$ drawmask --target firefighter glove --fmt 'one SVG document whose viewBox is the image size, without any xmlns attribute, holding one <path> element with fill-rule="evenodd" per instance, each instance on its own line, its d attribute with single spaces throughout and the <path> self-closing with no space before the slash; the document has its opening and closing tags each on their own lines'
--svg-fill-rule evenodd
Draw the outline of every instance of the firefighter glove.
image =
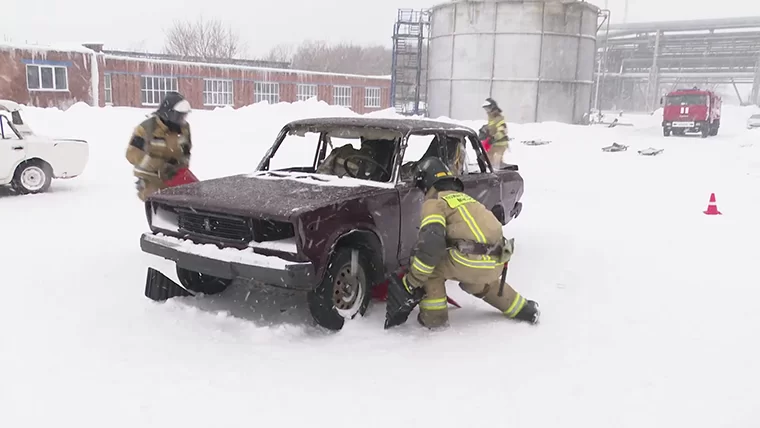
<svg viewBox="0 0 760 428">
<path fill-rule="evenodd" d="M 396 275 L 392 275 L 389 282 L 388 291 L 388 295 L 386 303 L 386 312 L 385 329 L 397 326 L 405 323 L 412 311 L 420 302 L 424 296 L 424 290 L 421 288 L 407 288 L 405 285 L 406 281 L 399 279 Z"/>
</svg>

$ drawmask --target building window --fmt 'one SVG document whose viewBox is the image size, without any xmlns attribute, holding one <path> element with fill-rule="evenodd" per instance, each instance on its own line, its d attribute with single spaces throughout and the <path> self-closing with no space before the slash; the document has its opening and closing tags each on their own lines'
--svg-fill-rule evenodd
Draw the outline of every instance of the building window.
<svg viewBox="0 0 760 428">
<path fill-rule="evenodd" d="M 204 105 L 211 106 L 231 106 L 234 104 L 233 89 L 233 81 L 225 79 L 204 79 L 204 91 L 203 93 Z"/>
<path fill-rule="evenodd" d="M 333 89 L 333 94 L 334 104 L 340 106 L 344 106 L 351 107 L 352 105 L 351 101 L 352 95 L 352 88 L 349 86 L 335 86 Z"/>
<path fill-rule="evenodd" d="M 104 92 L 105 104 L 110 105 L 113 103 L 112 92 L 112 78 L 111 74 L 104 74 Z"/>
<path fill-rule="evenodd" d="M 297 101 L 305 101 L 313 97 L 318 97 L 318 86 L 315 84 L 297 84 Z"/>
<path fill-rule="evenodd" d="M 275 104 L 280 102 L 280 94 L 279 83 L 267 82 L 256 82 L 255 85 L 254 104 L 265 100 L 269 102 L 269 104 Z"/>
<path fill-rule="evenodd" d="M 381 89 L 376 87 L 366 87 L 365 90 L 365 107 L 376 108 L 381 107 Z"/>
<path fill-rule="evenodd" d="M 39 91 L 68 91 L 67 72 L 67 68 L 63 66 L 36 65 L 26 64 L 27 86 L 28 90 Z"/>
<path fill-rule="evenodd" d="M 166 94 L 171 91 L 178 91 L 178 79 L 173 77 L 147 76 L 143 76 L 141 80 L 141 103 L 144 105 L 158 105 Z"/>
</svg>

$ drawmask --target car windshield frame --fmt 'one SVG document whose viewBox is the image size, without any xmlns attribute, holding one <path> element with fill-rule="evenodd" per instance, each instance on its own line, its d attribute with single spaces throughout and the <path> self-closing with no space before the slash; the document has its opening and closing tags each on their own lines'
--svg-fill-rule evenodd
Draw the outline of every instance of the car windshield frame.
<svg viewBox="0 0 760 428">
<path fill-rule="evenodd" d="M 387 136 L 392 134 L 396 137 L 391 158 L 390 180 L 386 181 L 365 180 L 370 182 L 400 186 L 404 186 L 409 184 L 403 181 L 401 173 L 403 158 L 410 137 L 415 135 L 428 134 L 437 134 L 440 139 L 449 136 L 456 136 L 463 137 L 467 143 L 475 150 L 477 162 L 481 169 L 480 173 L 486 174 L 495 172 L 474 130 L 469 130 L 465 128 L 451 128 L 431 126 L 424 126 L 411 128 L 403 126 L 372 124 L 358 122 L 354 124 L 295 124 L 291 123 L 286 125 L 281 129 L 272 145 L 263 156 L 256 168 L 256 172 L 265 171 L 275 171 L 270 169 L 270 163 L 277 153 L 288 136 L 296 135 L 319 134 L 319 138 L 314 154 L 312 165 L 308 167 L 316 171 L 316 167 L 327 157 L 325 135 L 329 132 L 333 138 L 346 138 L 344 133 L 374 133 Z M 277 168 L 278 171 L 302 171 L 302 167 L 295 167 Z M 438 155 L 446 155 L 446 148 Z M 313 175 L 317 172 L 308 172 Z"/>
<path fill-rule="evenodd" d="M 255 171 L 270 171 L 269 167 L 271 162 L 288 136 L 304 136 L 310 134 L 315 134 L 319 136 L 317 145 L 314 149 L 314 156 L 312 164 L 308 168 L 315 169 L 309 174 L 317 174 L 316 169 L 319 164 L 327 158 L 327 148 L 329 144 L 325 136 L 334 138 L 359 140 L 360 136 L 374 135 L 380 137 L 386 137 L 393 136 L 393 153 L 390 160 L 391 164 L 390 177 L 387 181 L 366 180 L 362 178 L 356 179 L 383 184 L 397 184 L 396 180 L 398 165 L 399 148 L 402 140 L 406 138 L 407 133 L 400 130 L 388 127 L 358 125 L 327 125 L 315 126 L 311 125 L 285 126 L 278 135 L 274 143 L 264 155 Z M 290 171 L 299 170 L 303 167 L 286 167 L 271 171 Z"/>
<path fill-rule="evenodd" d="M 9 125 L 11 129 L 16 135 L 18 139 L 24 139 L 24 138 L 21 132 L 17 129 L 15 125 L 13 124 L 12 119 L 9 119 L 7 115 L 3 114 L 0 114 L 0 121 L 4 122 L 0 124 L 3 128 L 4 129 L 6 125 Z M 3 134 L 1 139 L 5 140 L 4 135 L 4 130 L 2 134 Z M 2 120 L 5 119 L 4 121 Z"/>
</svg>

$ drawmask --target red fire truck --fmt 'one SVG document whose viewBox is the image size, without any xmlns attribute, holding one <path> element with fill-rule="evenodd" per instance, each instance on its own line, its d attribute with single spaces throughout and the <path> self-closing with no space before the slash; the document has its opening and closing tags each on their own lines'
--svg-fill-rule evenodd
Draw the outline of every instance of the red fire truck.
<svg viewBox="0 0 760 428">
<path fill-rule="evenodd" d="M 663 116 L 662 127 L 664 136 L 677 135 L 683 135 L 688 132 L 695 133 L 701 133 L 702 138 L 718 135 L 720 123 L 722 100 L 716 93 L 708 90 L 701 90 L 696 87 L 692 89 L 682 89 L 668 93 L 661 101 L 663 108 Z"/>
</svg>

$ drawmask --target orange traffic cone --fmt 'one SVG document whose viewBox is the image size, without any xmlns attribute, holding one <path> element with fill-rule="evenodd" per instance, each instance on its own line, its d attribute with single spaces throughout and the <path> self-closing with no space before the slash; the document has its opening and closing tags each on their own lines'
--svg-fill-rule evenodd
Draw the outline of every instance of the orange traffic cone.
<svg viewBox="0 0 760 428">
<path fill-rule="evenodd" d="M 710 215 L 722 215 L 722 213 L 718 210 L 716 202 L 716 198 L 714 193 L 712 193 L 710 199 L 707 210 L 703 212 L 705 213 L 703 214 Z"/>
</svg>

